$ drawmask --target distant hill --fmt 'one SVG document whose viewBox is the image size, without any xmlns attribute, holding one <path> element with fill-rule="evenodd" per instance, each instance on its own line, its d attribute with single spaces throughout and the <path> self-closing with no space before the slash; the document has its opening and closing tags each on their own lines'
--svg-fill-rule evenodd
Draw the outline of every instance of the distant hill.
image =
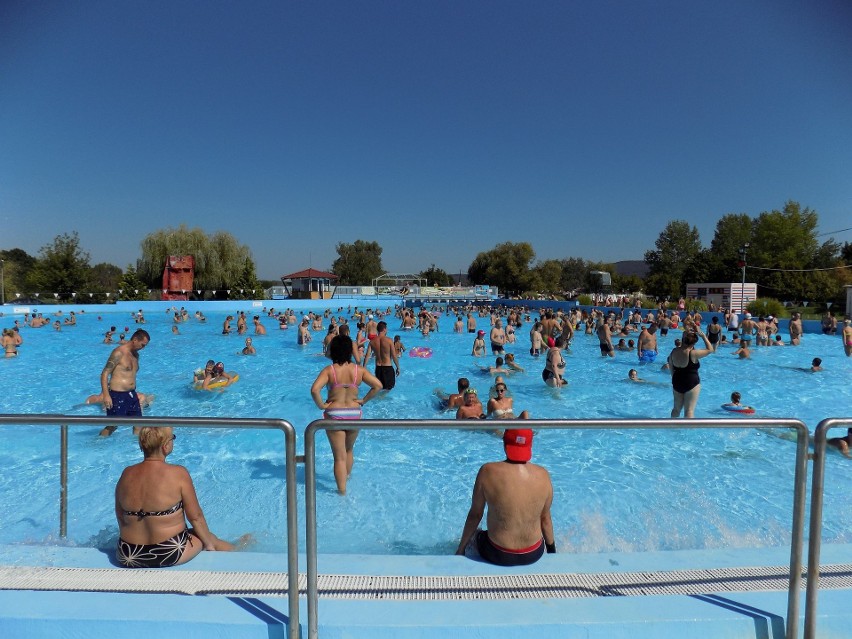
<svg viewBox="0 0 852 639">
<path fill-rule="evenodd" d="M 620 276 L 624 276 L 635 275 L 643 279 L 648 275 L 649 268 L 643 260 L 625 260 L 623 261 L 615 262 L 616 273 Z"/>
</svg>

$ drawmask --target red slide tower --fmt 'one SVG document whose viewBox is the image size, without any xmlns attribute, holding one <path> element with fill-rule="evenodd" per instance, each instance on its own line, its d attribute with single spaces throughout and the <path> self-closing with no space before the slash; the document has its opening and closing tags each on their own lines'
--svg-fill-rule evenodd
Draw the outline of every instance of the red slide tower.
<svg viewBox="0 0 852 639">
<path fill-rule="evenodd" d="M 194 256 L 190 255 L 186 256 L 168 256 L 163 275 L 162 296 L 162 300 L 188 300 L 188 293 L 193 290 L 194 270 Z"/>
</svg>

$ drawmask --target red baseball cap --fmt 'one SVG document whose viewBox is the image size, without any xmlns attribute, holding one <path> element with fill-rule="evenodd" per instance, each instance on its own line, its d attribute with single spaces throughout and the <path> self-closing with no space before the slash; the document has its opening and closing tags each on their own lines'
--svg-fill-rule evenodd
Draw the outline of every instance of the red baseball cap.
<svg viewBox="0 0 852 639">
<path fill-rule="evenodd" d="M 504 432 L 503 440 L 507 458 L 511 461 L 518 462 L 528 462 L 531 458 L 531 451 L 533 436 L 533 431 L 530 429 L 509 429 Z"/>
</svg>

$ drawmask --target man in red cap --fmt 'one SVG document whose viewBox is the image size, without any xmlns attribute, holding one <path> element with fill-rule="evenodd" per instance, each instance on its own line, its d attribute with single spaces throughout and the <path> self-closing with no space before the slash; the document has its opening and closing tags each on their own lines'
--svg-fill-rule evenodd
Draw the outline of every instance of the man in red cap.
<svg viewBox="0 0 852 639">
<path fill-rule="evenodd" d="M 556 549 L 550 511 L 553 495 L 553 489 L 548 471 L 540 466 L 530 463 L 533 434 L 531 429 L 510 429 L 505 431 L 503 438 L 506 461 L 485 463 L 479 470 L 474 486 L 471 505 L 456 554 L 463 555 L 468 544 L 474 536 L 479 555 L 488 562 L 504 566 L 527 565 L 535 562 L 546 552 L 555 553 Z M 487 505 L 487 530 L 477 530 Z"/>
</svg>

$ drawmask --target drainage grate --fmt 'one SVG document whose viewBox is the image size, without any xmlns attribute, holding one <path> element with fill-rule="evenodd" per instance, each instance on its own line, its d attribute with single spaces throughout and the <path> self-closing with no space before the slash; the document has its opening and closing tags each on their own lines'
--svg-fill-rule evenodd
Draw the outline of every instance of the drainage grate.
<svg viewBox="0 0 852 639">
<path fill-rule="evenodd" d="M 318 590 L 320 598 L 371 600 L 481 600 L 548 599 L 648 595 L 682 595 L 745 591 L 785 591 L 788 587 L 788 568 L 778 566 L 625 573 L 531 574 L 487 576 L 401 576 L 319 575 Z M 113 592 L 133 592 L 246 596 L 285 596 L 287 591 L 286 573 L 189 571 L 23 567 L 0 567 L 0 590 L 31 590 Z M 835 564 L 821 567 L 820 589 L 852 589 L 852 564 Z M 299 574 L 299 588 L 302 595 L 306 590 L 306 576 Z"/>
</svg>

